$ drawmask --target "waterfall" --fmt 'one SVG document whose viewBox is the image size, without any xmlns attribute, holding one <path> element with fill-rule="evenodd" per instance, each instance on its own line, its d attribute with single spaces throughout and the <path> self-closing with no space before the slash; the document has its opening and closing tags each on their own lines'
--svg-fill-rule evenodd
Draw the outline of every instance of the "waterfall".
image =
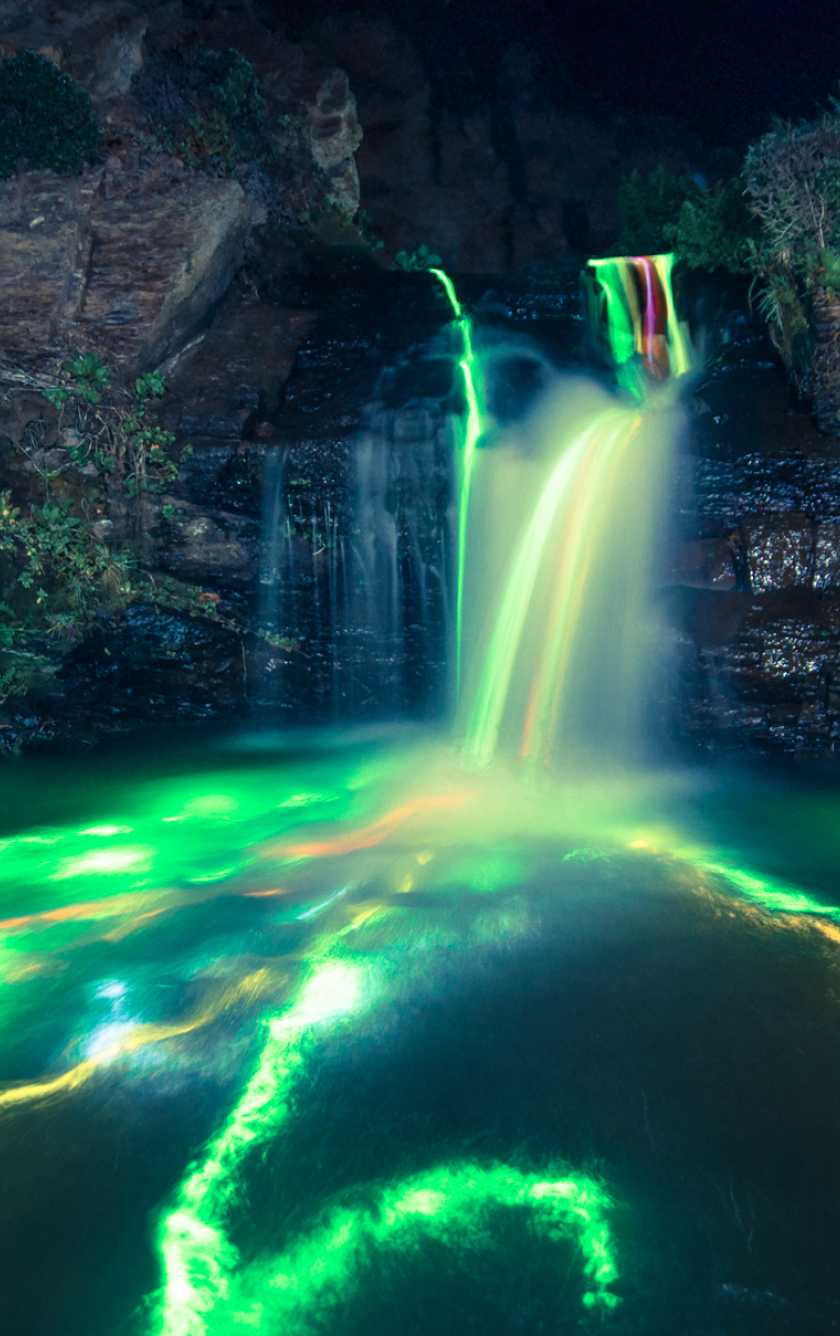
<svg viewBox="0 0 840 1336">
<path fill-rule="evenodd" d="M 476 401 L 476 427 L 464 429 L 459 461 L 460 493 L 458 600 L 459 727 L 467 760 L 487 765 L 499 747 L 517 751 L 527 762 L 545 764 L 561 758 L 630 758 L 642 737 L 642 709 L 656 627 L 651 595 L 655 541 L 663 526 L 670 465 L 683 417 L 667 382 L 685 374 L 691 367 L 691 345 L 676 315 L 671 282 L 671 255 L 591 261 L 585 282 L 595 334 L 607 347 L 621 396 L 589 380 L 558 376 L 536 410 L 523 422 L 494 435 L 492 445 L 482 449 L 481 414 Z M 471 388 L 482 382 L 470 363 L 477 359 L 467 319 L 458 307 L 455 316 L 464 333 L 463 369 L 471 372 Z"/>
</svg>

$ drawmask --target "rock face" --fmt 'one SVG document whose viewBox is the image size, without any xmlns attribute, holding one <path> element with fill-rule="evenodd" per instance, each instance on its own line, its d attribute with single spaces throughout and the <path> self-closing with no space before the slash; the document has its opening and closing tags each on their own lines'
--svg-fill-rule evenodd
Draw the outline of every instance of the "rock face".
<svg viewBox="0 0 840 1336">
<path fill-rule="evenodd" d="M 9 360 L 32 363 L 47 359 L 70 347 L 92 348 L 128 374 L 153 367 L 190 337 L 221 299 L 242 262 L 250 229 L 260 216 L 237 182 L 187 172 L 177 160 L 157 156 L 151 164 L 130 164 L 113 155 L 102 168 L 88 169 L 82 177 L 66 179 L 47 172 L 25 173 L 0 184 L 0 349 Z"/>
<path fill-rule="evenodd" d="M 760 328 L 746 328 L 731 344 L 699 390 L 689 455 L 683 460 L 681 504 L 683 541 L 678 547 L 672 588 L 666 601 L 677 638 L 678 703 L 670 724 L 672 733 L 701 748 L 777 754 L 816 755 L 833 752 L 840 739 L 840 457 L 801 414 L 790 411 L 785 384 Z"/>
<path fill-rule="evenodd" d="M 313 28 L 313 37 L 322 51 L 348 71 L 365 134 L 356 157 L 361 185 L 361 201 L 390 252 L 414 250 L 423 242 L 441 255 L 447 267 L 465 271 L 501 272 L 532 261 L 614 245 L 620 228 L 613 192 L 621 177 L 636 167 L 647 172 L 660 163 L 675 172 L 696 170 L 704 159 L 701 146 L 666 117 L 618 115 L 599 98 L 579 95 L 562 99 L 546 91 L 537 77 L 532 56 L 519 49 L 507 51 L 491 103 L 454 106 L 453 91 L 432 81 L 417 46 L 389 19 L 354 16 L 327 19 Z"/>
</svg>

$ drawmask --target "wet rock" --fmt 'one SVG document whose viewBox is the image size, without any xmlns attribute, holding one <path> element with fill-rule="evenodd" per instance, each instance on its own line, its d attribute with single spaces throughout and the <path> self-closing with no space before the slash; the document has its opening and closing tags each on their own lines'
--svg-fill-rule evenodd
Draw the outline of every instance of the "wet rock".
<svg viewBox="0 0 840 1336">
<path fill-rule="evenodd" d="M 145 717 L 208 718 L 242 703 L 244 693 L 242 643 L 238 634 L 211 620 L 137 603 L 128 607 L 119 619 L 87 638 L 82 646 L 68 656 L 56 680 L 67 709 L 122 720 L 136 727 Z M 61 701 L 53 702 L 54 712 L 61 711 Z"/>
<path fill-rule="evenodd" d="M 222 512 L 208 513 L 197 506 L 167 498 L 175 513 L 168 522 L 157 555 L 157 563 L 161 568 L 189 581 L 220 586 L 248 587 L 254 582 L 258 568 L 258 532 L 255 525 L 241 516 Z"/>
<path fill-rule="evenodd" d="M 711 538 L 683 543 L 675 551 L 671 568 L 667 577 L 670 583 L 690 588 L 728 590 L 735 589 L 737 581 L 734 537 L 724 538 Z"/>
<path fill-rule="evenodd" d="M 297 351 L 317 317 L 313 312 L 289 310 L 242 298 L 226 303 L 209 328 L 161 367 L 169 390 L 159 409 L 162 424 L 185 438 L 239 441 L 255 436 L 258 424 L 271 420 L 278 412 Z"/>
<path fill-rule="evenodd" d="M 832 589 L 840 586 L 840 521 L 827 520 L 815 525 L 813 586 L 817 589 Z"/>
<path fill-rule="evenodd" d="M 747 560 L 750 588 L 755 592 L 810 585 L 813 579 L 815 538 L 814 529 L 805 516 L 794 512 L 760 517 L 746 517 L 741 524 Z"/>
</svg>

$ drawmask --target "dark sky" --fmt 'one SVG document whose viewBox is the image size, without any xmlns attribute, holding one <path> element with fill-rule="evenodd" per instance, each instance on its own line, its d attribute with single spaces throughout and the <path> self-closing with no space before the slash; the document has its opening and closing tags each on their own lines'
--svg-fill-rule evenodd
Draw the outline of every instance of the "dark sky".
<svg viewBox="0 0 840 1336">
<path fill-rule="evenodd" d="M 621 107 L 672 114 L 688 124 L 708 141 L 741 148 L 768 128 L 771 115 L 793 118 L 812 116 L 833 94 L 840 95 L 840 0 L 628 0 L 624 5 L 612 0 L 318 0 L 261 0 L 289 18 L 290 28 L 315 24 L 329 11 L 384 11 L 423 48 L 427 65 L 437 76 L 446 97 L 466 103 L 491 86 L 505 53 L 516 43 L 528 45 L 542 59 L 543 77 L 562 89 L 563 80 L 599 92 Z"/>
<path fill-rule="evenodd" d="M 691 0 L 669 4 L 641 0 L 622 6 L 602 0 L 553 6 L 539 2 L 574 78 L 629 106 L 670 111 L 712 139 L 752 138 L 766 129 L 771 115 L 795 118 L 811 115 L 840 91 L 840 3 L 823 0 Z"/>
</svg>

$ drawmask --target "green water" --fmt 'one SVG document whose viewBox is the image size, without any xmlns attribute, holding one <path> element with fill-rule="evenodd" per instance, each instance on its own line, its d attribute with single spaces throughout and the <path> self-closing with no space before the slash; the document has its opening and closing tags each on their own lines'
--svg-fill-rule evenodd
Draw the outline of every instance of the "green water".
<svg viewBox="0 0 840 1336">
<path fill-rule="evenodd" d="M 823 1332 L 840 1300 L 836 1271 L 840 1000 L 838 988 L 840 789 L 778 772 L 632 772 L 529 781 L 499 765 L 475 773 L 448 742 L 388 733 L 302 738 L 295 745 L 238 739 L 78 760 L 20 762 L 4 767 L 0 875 L 0 1088 L 6 1329 L 9 1333 L 448 1332 Z"/>
</svg>

